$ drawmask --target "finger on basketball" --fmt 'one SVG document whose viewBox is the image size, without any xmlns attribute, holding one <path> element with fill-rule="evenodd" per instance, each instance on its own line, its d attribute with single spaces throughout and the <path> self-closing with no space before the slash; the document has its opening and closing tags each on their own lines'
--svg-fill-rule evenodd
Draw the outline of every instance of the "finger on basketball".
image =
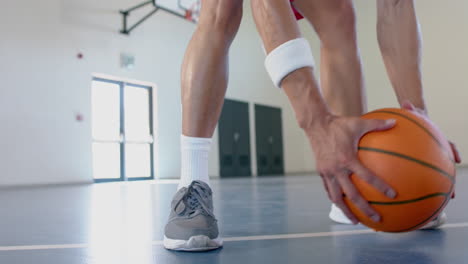
<svg viewBox="0 0 468 264">
<path fill-rule="evenodd" d="M 380 178 L 378 177 L 368 169 L 361 164 L 360 165 L 359 161 L 355 161 L 351 169 L 354 171 L 355 175 L 374 187 L 377 190 L 385 195 L 390 198 L 395 198 L 397 194 L 395 190 L 393 188 Z"/>
<path fill-rule="evenodd" d="M 415 106 L 409 101 L 407 100 L 403 102 L 402 107 L 404 109 L 412 111 L 416 111 L 416 110 Z"/>
<path fill-rule="evenodd" d="M 461 157 L 455 144 L 451 142 L 449 142 L 450 145 L 454 155 L 455 161 L 457 163 L 461 163 Z"/>
<path fill-rule="evenodd" d="M 426 115 L 427 117 L 427 111 L 423 109 L 417 107 L 413 105 L 410 101 L 406 100 L 407 101 L 404 101 L 402 105 L 402 109 L 408 110 L 419 114 L 422 115 Z"/>
<path fill-rule="evenodd" d="M 375 222 L 379 222 L 380 221 L 380 217 L 378 213 L 371 207 L 367 200 L 364 199 L 351 181 L 348 174 L 346 177 L 342 176 L 338 178 L 338 179 L 345 194 L 348 200 L 354 204 L 360 210 L 371 219 Z"/>
<path fill-rule="evenodd" d="M 332 200 L 332 197 L 330 191 L 330 187 L 329 189 L 327 181 L 323 175 L 324 174 L 320 174 L 325 190 L 329 199 Z"/>
<path fill-rule="evenodd" d="M 326 178 L 332 202 L 341 209 L 346 216 L 350 219 L 353 224 L 357 224 L 359 221 L 356 217 L 346 205 L 344 202 L 343 197 L 343 193 L 342 189 L 340 185 L 336 179 L 330 180 L 331 177 Z"/>
</svg>

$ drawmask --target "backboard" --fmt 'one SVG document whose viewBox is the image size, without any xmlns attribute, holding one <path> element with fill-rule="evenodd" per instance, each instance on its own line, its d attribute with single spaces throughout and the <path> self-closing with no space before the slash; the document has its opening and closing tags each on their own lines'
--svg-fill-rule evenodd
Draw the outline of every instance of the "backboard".
<svg viewBox="0 0 468 264">
<path fill-rule="evenodd" d="M 162 8 L 167 9 L 175 13 L 183 16 L 188 20 L 195 22 L 197 22 L 198 21 L 199 13 L 201 6 L 201 0 L 153 0 L 154 5 Z"/>
</svg>

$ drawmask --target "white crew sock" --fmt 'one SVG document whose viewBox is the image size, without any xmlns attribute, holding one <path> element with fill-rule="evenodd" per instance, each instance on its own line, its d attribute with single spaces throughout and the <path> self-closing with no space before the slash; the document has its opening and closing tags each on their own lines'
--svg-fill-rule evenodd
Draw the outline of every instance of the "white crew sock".
<svg viewBox="0 0 468 264">
<path fill-rule="evenodd" d="M 181 134 L 181 176 L 179 184 L 178 189 L 189 186 L 193 180 L 201 180 L 209 185 L 208 166 L 208 161 L 209 153 L 211 145 L 212 138 L 204 138 L 188 137 Z"/>
</svg>

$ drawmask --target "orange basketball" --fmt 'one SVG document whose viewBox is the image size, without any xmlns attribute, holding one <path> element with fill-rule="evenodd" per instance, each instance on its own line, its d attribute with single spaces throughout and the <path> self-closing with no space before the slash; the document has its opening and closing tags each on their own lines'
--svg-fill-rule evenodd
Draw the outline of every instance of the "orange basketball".
<svg viewBox="0 0 468 264">
<path fill-rule="evenodd" d="M 362 137 L 359 143 L 358 156 L 362 164 L 388 183 L 397 191 L 396 199 L 391 199 L 380 193 L 354 174 L 350 177 L 362 195 L 381 216 L 381 221 L 377 223 L 368 218 L 353 204 L 345 198 L 346 203 L 363 224 L 377 231 L 394 232 L 404 232 L 418 229 L 439 215 L 450 200 L 454 189 L 456 171 L 453 154 L 447 140 L 438 128 L 426 118 L 418 114 L 405 110 L 389 108 L 374 111 L 364 115 L 363 119 L 393 119 L 397 121 L 395 127 L 386 131 L 368 133 Z"/>
</svg>

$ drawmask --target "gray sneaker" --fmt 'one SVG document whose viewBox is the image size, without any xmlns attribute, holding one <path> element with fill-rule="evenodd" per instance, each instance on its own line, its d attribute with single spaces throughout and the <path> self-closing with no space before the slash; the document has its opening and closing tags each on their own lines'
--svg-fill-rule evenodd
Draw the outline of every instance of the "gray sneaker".
<svg viewBox="0 0 468 264">
<path fill-rule="evenodd" d="M 168 222 L 165 227 L 164 246 L 166 249 L 182 251 L 203 251 L 212 250 L 221 247 L 223 243 L 218 230 L 217 221 L 213 213 L 213 209 L 212 192 L 209 186 L 205 183 L 201 181 L 193 181 L 190 186 L 181 188 L 175 195 L 171 204 L 171 211 Z"/>
</svg>

